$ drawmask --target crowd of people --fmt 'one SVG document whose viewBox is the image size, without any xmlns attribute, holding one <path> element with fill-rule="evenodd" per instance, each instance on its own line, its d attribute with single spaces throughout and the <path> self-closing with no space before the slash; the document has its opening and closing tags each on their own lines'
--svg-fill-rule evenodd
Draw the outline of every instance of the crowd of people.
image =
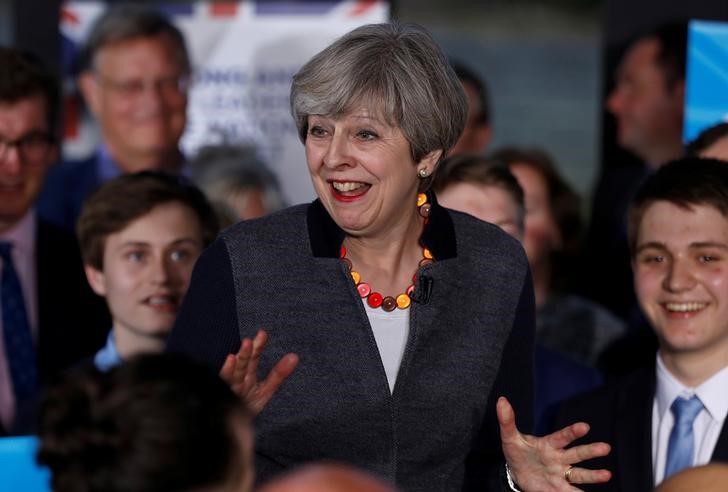
<svg viewBox="0 0 728 492">
<path fill-rule="evenodd" d="M 293 492 L 297 491 L 584 490 L 647 491 L 664 482 L 664 490 L 680 490 L 681 473 L 726 473 L 705 464 L 727 460 L 728 364 L 728 124 L 717 122 L 686 147 L 681 142 L 686 26 L 666 25 L 635 39 L 625 53 L 607 107 L 617 118 L 619 144 L 646 161 L 639 170 L 605 172 L 595 197 L 592 222 L 584 227 L 581 202 L 551 157 L 540 148 L 491 148 L 490 92 L 477 72 L 448 59 L 424 27 L 396 22 L 362 26 L 339 38 L 304 64 L 291 80 L 291 111 L 318 199 L 287 208 L 276 178 L 252 148 L 232 145 L 209 146 L 189 158 L 180 151 L 192 65 L 182 33 L 163 15 L 139 6 L 111 7 L 92 27 L 80 60 L 79 89 L 100 130 L 101 144 L 87 160 L 60 163 L 59 86 L 33 54 L 0 47 L 0 417 L 0 435 L 35 434 L 39 440 L 37 462 L 50 469 L 52 490 L 121 491 L 194 490 Z"/>
</svg>

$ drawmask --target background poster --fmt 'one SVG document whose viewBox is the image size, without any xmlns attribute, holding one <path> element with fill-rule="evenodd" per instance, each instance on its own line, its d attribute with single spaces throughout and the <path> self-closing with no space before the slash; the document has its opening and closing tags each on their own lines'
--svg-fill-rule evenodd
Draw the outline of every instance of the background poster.
<svg viewBox="0 0 728 492">
<path fill-rule="evenodd" d="M 182 151 L 191 158 L 202 144 L 226 143 L 256 144 L 260 154 L 279 178 L 284 196 L 290 204 L 309 201 L 315 196 L 306 167 L 303 147 L 297 136 L 289 110 L 290 78 L 304 62 L 335 39 L 359 25 L 387 21 L 390 14 L 390 2 L 375 0 L 352 0 L 305 2 L 287 1 L 248 1 L 237 2 L 155 3 L 154 7 L 168 14 L 170 18 L 185 34 L 195 73 L 189 97 L 187 128 L 181 142 Z M 74 86 L 74 55 L 86 36 L 92 23 L 107 8 L 104 1 L 67 1 L 62 6 L 60 27 L 64 45 L 65 89 L 66 139 L 64 156 L 78 158 L 92 152 L 98 139 L 94 126 L 79 108 Z"/>
<path fill-rule="evenodd" d="M 693 140 L 703 129 L 728 120 L 728 23 L 711 21 L 690 21 L 689 28 L 688 55 L 686 80 L 685 115 L 683 135 L 685 143 Z"/>
</svg>

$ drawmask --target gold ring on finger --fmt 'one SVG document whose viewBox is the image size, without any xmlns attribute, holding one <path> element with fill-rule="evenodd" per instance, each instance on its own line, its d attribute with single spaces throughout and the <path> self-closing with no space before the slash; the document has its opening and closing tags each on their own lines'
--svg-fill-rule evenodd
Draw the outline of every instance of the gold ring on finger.
<svg viewBox="0 0 728 492">
<path fill-rule="evenodd" d="M 564 473 L 564 478 L 567 482 L 572 483 L 571 476 L 571 474 L 573 470 L 573 466 L 569 466 Z"/>
</svg>

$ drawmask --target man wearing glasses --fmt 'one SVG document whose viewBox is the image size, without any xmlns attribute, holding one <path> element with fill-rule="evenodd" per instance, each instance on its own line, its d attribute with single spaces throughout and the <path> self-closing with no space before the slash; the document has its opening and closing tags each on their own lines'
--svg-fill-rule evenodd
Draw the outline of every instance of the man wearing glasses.
<svg viewBox="0 0 728 492">
<path fill-rule="evenodd" d="M 101 300 L 93 295 L 85 281 L 78 248 L 72 235 L 37 218 L 33 205 L 41 189 L 48 169 L 57 157 L 56 120 L 59 95 L 56 82 L 33 57 L 8 48 L 0 48 L 0 435 L 22 428 L 29 418 L 26 413 L 41 383 L 93 351 L 104 338 L 108 320 L 108 314 Z"/>
<path fill-rule="evenodd" d="M 52 170 L 38 207 L 42 216 L 61 226 L 72 229 L 87 196 L 101 184 L 120 174 L 148 170 L 161 170 L 176 174 L 183 172 L 185 161 L 178 144 L 186 125 L 187 92 L 190 75 L 190 63 L 183 34 L 161 14 L 138 6 L 127 5 L 111 8 L 98 19 L 92 28 L 81 56 L 82 71 L 77 81 L 87 105 L 99 124 L 102 142 L 92 158 L 81 161 L 63 163 Z"/>
</svg>

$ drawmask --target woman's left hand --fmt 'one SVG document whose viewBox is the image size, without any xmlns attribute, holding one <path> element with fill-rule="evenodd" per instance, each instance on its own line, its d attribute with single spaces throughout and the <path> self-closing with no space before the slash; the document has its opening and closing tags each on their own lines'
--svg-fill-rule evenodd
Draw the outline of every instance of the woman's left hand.
<svg viewBox="0 0 728 492">
<path fill-rule="evenodd" d="M 257 376 L 257 369 L 260 356 L 267 342 L 267 333 L 263 330 L 259 330 L 253 340 L 246 338 L 242 340 L 240 349 L 237 354 L 229 354 L 226 359 L 219 373 L 220 377 L 229 384 L 234 393 L 244 399 L 253 417 L 257 416 L 263 409 L 285 379 L 289 377 L 297 366 L 299 359 L 297 355 L 293 353 L 286 354 L 276 363 L 265 379 L 258 381 Z"/>
<path fill-rule="evenodd" d="M 610 451 L 610 445 L 602 442 L 587 444 L 565 449 L 573 441 L 587 434 L 589 428 L 588 424 L 582 422 L 573 424 L 549 435 L 542 437 L 521 434 L 516 427 L 514 411 L 507 399 L 501 396 L 497 403 L 497 412 L 500 428 L 503 451 L 513 479 L 524 492 L 537 491 L 541 492 L 581 490 L 574 485 L 607 482 L 612 476 L 608 470 L 594 470 L 571 466 L 582 461 L 607 455 Z"/>
</svg>

